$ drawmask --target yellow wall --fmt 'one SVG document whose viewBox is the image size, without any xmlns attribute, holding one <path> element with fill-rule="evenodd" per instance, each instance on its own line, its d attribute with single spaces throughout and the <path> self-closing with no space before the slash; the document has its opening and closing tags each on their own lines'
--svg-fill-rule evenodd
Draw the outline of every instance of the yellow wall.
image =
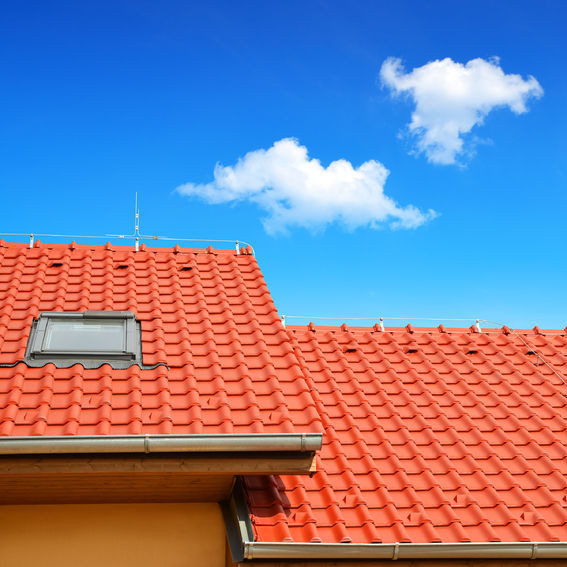
<svg viewBox="0 0 567 567">
<path fill-rule="evenodd" d="M 219 505 L 214 503 L 184 503 L 180 504 L 148 504 L 42 505 L 0 506 L 0 567 L 131 567 L 176 567 L 189 566 L 224 567 L 226 558 L 224 525 Z"/>
</svg>

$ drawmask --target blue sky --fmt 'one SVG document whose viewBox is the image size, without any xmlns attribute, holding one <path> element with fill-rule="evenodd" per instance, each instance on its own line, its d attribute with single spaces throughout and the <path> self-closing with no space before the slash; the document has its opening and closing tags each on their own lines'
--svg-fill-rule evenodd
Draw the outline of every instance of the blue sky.
<svg viewBox="0 0 567 567">
<path fill-rule="evenodd" d="M 0 22 L 1 109 L 0 186 L 3 198 L 0 231 L 86 234 L 131 232 L 134 192 L 139 194 L 142 232 L 184 238 L 236 238 L 251 242 L 280 313 L 331 316 L 481 317 L 517 327 L 563 327 L 567 326 L 565 228 L 567 176 L 565 38 L 567 8 L 564 2 L 320 2 L 162 3 L 118 2 L 4 2 Z M 449 57 L 450 63 L 438 71 L 452 73 L 476 58 L 527 85 L 532 75 L 542 91 L 526 88 L 524 113 L 513 112 L 513 91 L 503 103 L 486 102 L 484 90 L 467 101 L 486 112 L 483 122 L 464 135 L 465 152 L 446 155 L 456 163 L 441 163 L 418 146 L 420 137 L 407 131 L 417 104 L 438 103 L 423 119 L 435 122 L 445 110 L 459 112 L 429 92 L 420 99 L 419 82 L 402 92 L 413 71 Z M 308 201 L 313 179 L 287 178 L 261 153 L 253 174 L 267 180 L 262 193 L 247 194 L 249 178 L 244 174 L 237 200 L 214 179 L 215 164 L 232 167 L 251 151 L 266 150 L 287 137 L 307 152 L 306 162 L 320 184 L 316 202 Z M 283 229 L 268 221 L 272 184 L 280 184 L 285 210 L 292 187 L 298 187 L 300 206 Z M 390 173 L 383 183 L 372 178 L 372 195 L 361 196 L 367 179 L 351 184 L 365 162 L 376 162 Z M 425 217 L 417 228 L 391 228 L 397 214 L 411 205 Z M 334 202 L 324 203 L 327 184 L 333 187 L 338 174 L 328 166 L 339 159 L 349 163 L 346 180 L 335 187 Z M 379 72 L 389 58 L 400 58 L 396 87 L 384 85 Z M 378 220 L 386 208 L 385 195 L 398 213 Z M 350 194 L 343 213 L 340 203 L 345 191 Z M 469 89 L 482 86 L 473 74 Z M 175 190 L 184 185 L 193 196 Z"/>
</svg>

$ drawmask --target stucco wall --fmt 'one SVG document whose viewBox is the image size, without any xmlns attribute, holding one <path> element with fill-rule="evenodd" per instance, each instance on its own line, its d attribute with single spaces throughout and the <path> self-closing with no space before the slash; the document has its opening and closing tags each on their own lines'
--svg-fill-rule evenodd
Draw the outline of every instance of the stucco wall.
<svg viewBox="0 0 567 567">
<path fill-rule="evenodd" d="M 29 567 L 37 565 L 44 567 L 116 567 L 156 567 L 182 567 L 196 565 L 219 567 L 226 565 L 225 530 L 219 505 L 214 503 L 185 503 L 181 504 L 146 504 L 42 505 L 0 506 L 0 566 L 5 567 Z"/>
</svg>

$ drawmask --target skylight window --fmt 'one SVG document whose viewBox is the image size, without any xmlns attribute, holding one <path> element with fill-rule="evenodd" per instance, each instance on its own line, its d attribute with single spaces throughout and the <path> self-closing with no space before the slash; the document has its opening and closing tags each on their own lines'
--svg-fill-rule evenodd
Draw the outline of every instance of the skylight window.
<svg viewBox="0 0 567 567">
<path fill-rule="evenodd" d="M 64 351 L 75 352 L 102 352 L 117 353 L 126 351 L 126 327 L 123 320 L 93 320 L 85 319 L 77 321 L 53 318 L 48 321 L 42 347 L 43 352 L 60 352 Z"/>
<path fill-rule="evenodd" d="M 51 362 L 60 367 L 68 367 L 79 362 L 86 367 L 96 367 L 107 362 L 116 368 L 124 368 L 134 364 L 141 364 L 141 345 L 140 326 L 132 312 L 126 311 L 87 311 L 79 313 L 53 312 L 40 314 L 38 320 L 34 322 L 28 344 L 26 360 L 30 366 L 39 366 Z"/>
</svg>

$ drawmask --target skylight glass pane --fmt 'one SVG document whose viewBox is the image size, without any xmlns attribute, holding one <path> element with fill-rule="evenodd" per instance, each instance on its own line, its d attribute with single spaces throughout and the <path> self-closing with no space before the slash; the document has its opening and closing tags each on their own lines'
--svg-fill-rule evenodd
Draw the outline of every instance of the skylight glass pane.
<svg viewBox="0 0 567 567">
<path fill-rule="evenodd" d="M 67 320 L 51 318 L 48 322 L 42 350 L 47 351 L 65 351 L 89 353 L 96 352 L 124 352 L 126 348 L 125 322 L 121 320 L 85 319 Z"/>
</svg>

